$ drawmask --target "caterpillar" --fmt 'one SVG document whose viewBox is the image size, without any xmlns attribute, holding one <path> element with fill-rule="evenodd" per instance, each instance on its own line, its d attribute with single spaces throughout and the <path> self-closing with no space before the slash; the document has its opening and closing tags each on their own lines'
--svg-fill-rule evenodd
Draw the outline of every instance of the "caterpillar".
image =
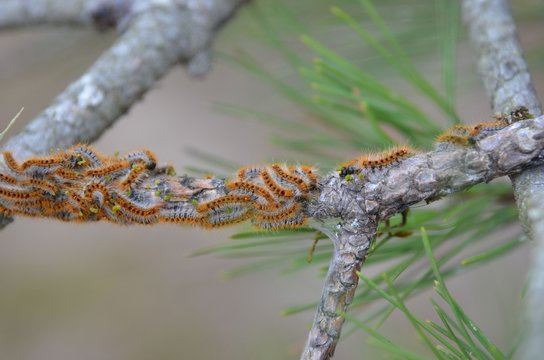
<svg viewBox="0 0 544 360">
<path fill-rule="evenodd" d="M 340 177 L 349 179 L 348 176 L 358 173 L 365 169 L 368 169 L 372 171 L 384 169 L 418 153 L 413 149 L 407 146 L 397 146 L 389 150 L 380 153 L 367 155 L 366 154 L 342 164 L 339 173 Z"/>
<path fill-rule="evenodd" d="M 456 145 L 465 146 L 470 145 L 470 140 L 469 136 L 472 130 L 470 126 L 464 125 L 455 125 L 447 130 L 443 133 L 436 137 L 435 142 L 439 144 L 444 143 L 448 143 Z"/>
<path fill-rule="evenodd" d="M 196 209 L 200 213 L 205 212 L 210 210 L 214 210 L 226 206 L 224 205 L 239 204 L 249 204 L 252 199 L 249 195 L 225 195 L 227 196 L 220 197 L 211 201 L 199 204 Z"/>
<path fill-rule="evenodd" d="M 128 161 L 124 160 L 122 161 L 115 161 L 97 168 L 91 168 L 87 170 L 82 174 L 87 177 L 95 177 L 114 176 L 114 174 L 130 169 L 131 163 Z"/>
<path fill-rule="evenodd" d="M 415 155 L 416 151 L 406 146 L 399 146 L 393 148 L 390 150 L 377 154 L 378 155 L 363 156 L 359 158 L 358 165 L 362 168 L 381 169 L 388 166 L 393 164 L 405 158 Z"/>
<path fill-rule="evenodd" d="M 475 140 L 479 140 L 482 138 L 492 134 L 499 130 L 500 130 L 507 126 L 502 120 L 498 122 L 487 122 L 478 124 L 474 126 L 470 132 L 470 137 Z"/>
<path fill-rule="evenodd" d="M 275 204 L 275 199 L 273 195 L 266 189 L 262 187 L 252 183 L 248 182 L 235 180 L 236 181 L 226 182 L 225 187 L 233 193 L 243 193 L 250 194 L 256 197 L 257 199 L 262 198 L 266 204 Z"/>
<path fill-rule="evenodd" d="M 7 166 L 12 172 L 17 173 L 21 173 L 22 171 L 20 166 L 16 160 L 14 159 L 13 154 L 9 151 L 5 151 L 3 154 L 4 161 Z"/>
<path fill-rule="evenodd" d="M 121 207 L 123 211 L 134 216 L 143 218 L 153 216 L 160 212 L 160 205 L 143 206 L 126 198 L 122 195 L 117 194 L 114 199 L 113 202 Z"/>
<path fill-rule="evenodd" d="M 18 183 L 18 179 L 9 175 L 0 173 L 0 182 L 1 182 L 12 185 L 17 185 Z"/>
<path fill-rule="evenodd" d="M 188 208 L 172 208 L 170 209 L 161 209 L 159 216 L 159 221 L 167 223 L 176 223 L 194 225 L 200 225 L 203 221 L 204 217 L 196 212 L 196 210 Z"/>
<path fill-rule="evenodd" d="M 45 157 L 34 157 L 29 159 L 25 161 L 20 165 L 20 170 L 24 171 L 33 166 L 44 167 L 49 167 L 52 165 L 56 165 L 60 164 L 65 161 L 66 154 L 62 153 L 53 156 Z"/>
<path fill-rule="evenodd" d="M 145 173 L 144 163 L 136 163 L 132 165 L 131 169 L 121 183 L 121 185 L 122 189 L 126 191 L 130 189 L 132 185 L 136 183 Z"/>
<path fill-rule="evenodd" d="M 302 165 L 298 166 L 289 166 L 289 170 L 294 173 L 303 178 L 309 190 L 315 188 L 317 184 L 318 177 L 316 168 L 312 166 L 306 165 Z"/>
<path fill-rule="evenodd" d="M 243 180 L 241 181 L 251 179 L 257 176 L 259 176 L 262 169 L 260 167 L 256 166 L 246 166 L 248 167 L 243 167 L 238 170 L 237 175 L 238 179 Z"/>
<path fill-rule="evenodd" d="M 277 176 L 286 181 L 293 184 L 298 187 L 298 188 L 301 192 L 305 192 L 308 190 L 308 186 L 304 180 L 304 179 L 296 175 L 290 174 L 285 171 L 279 164 L 272 164 L 271 167 Z"/>
<path fill-rule="evenodd" d="M 41 197 L 41 192 L 33 190 L 21 189 L 10 188 L 0 187 L 0 196 L 7 200 L 17 200 L 21 201 L 35 199 Z"/>
<path fill-rule="evenodd" d="M 264 221 L 260 221 L 255 218 L 252 222 L 253 225 L 263 230 L 273 230 L 288 229 L 292 229 L 306 225 L 307 219 L 303 214 L 287 218 L 282 220 L 272 222 Z"/>
<path fill-rule="evenodd" d="M 292 202 L 287 204 L 279 210 L 270 212 L 258 212 L 255 217 L 255 220 L 261 222 L 277 222 L 285 219 L 291 216 L 300 212 L 301 208 L 301 204 L 296 202 Z"/>
<path fill-rule="evenodd" d="M 79 144 L 70 148 L 67 152 L 70 156 L 71 160 L 68 165 L 72 168 L 89 167 L 98 167 L 102 165 L 106 161 L 106 157 L 97 153 L 96 151 L 89 146 L 81 144 Z"/>
<path fill-rule="evenodd" d="M 29 187 L 35 189 L 41 190 L 53 196 L 58 192 L 58 187 L 56 184 L 49 182 L 45 180 L 37 179 L 33 178 L 29 178 L 24 180 L 20 182 L 21 186 L 25 187 Z"/>
<path fill-rule="evenodd" d="M 149 150 L 145 149 L 144 150 L 127 154 L 122 159 L 126 160 L 131 164 L 139 162 L 143 162 L 148 170 L 153 170 L 156 166 L 158 161 L 155 154 Z"/>
<path fill-rule="evenodd" d="M 75 180 L 79 179 L 83 177 L 83 174 L 77 171 L 75 171 L 70 169 L 62 168 L 58 168 L 53 171 L 52 175 L 59 178 L 57 179 L 61 182 L 62 182 L 66 180 Z"/>
<path fill-rule="evenodd" d="M 238 205 L 234 205 L 227 208 L 231 211 L 225 211 L 216 213 L 212 213 L 202 219 L 201 225 L 206 228 L 215 228 L 227 226 L 237 224 L 242 222 L 251 218 L 252 214 L 251 210 L 245 207 Z"/>
<path fill-rule="evenodd" d="M 268 189 L 272 193 L 279 197 L 288 198 L 294 196 L 294 190 L 280 186 L 277 181 L 273 178 L 266 168 L 260 171 L 261 178 Z"/>
</svg>

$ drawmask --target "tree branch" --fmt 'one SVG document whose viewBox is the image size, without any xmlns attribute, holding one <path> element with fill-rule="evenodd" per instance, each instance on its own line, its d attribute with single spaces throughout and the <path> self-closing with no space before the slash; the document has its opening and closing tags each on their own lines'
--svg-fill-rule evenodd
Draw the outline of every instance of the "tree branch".
<svg viewBox="0 0 544 360">
<path fill-rule="evenodd" d="M 308 214 L 319 220 L 339 216 L 342 220 L 337 239 L 333 236 L 335 249 L 309 338 L 301 359 L 329 359 L 333 355 L 343 322 L 340 314 L 347 309 L 357 285 L 356 271 L 360 269 L 371 243 L 374 239 L 377 223 L 421 201 L 429 202 L 454 192 L 461 191 L 481 182 L 489 182 L 495 177 L 514 174 L 525 168 L 527 162 L 537 166 L 544 161 L 542 151 L 544 144 L 544 116 L 536 119 L 520 122 L 478 142 L 475 147 L 439 146 L 436 151 L 414 156 L 387 170 L 366 173 L 363 180 L 346 181 L 334 173 L 322 181 L 319 200 L 309 206 Z"/>
<path fill-rule="evenodd" d="M 98 0 L 72 0 L 68 1 L 64 0 L 4 0 L 0 5 L 0 29 L 14 28 L 23 26 L 44 24 L 65 25 L 89 25 L 91 22 L 91 9 L 95 6 L 91 5 L 101 2 Z"/>
<path fill-rule="evenodd" d="M 181 61 L 189 61 L 189 70 L 201 74 L 208 69 L 207 63 L 202 66 L 203 58 L 208 59 L 209 48 L 216 31 L 246 0 L 216 0 L 204 2 L 165 0 L 134 0 L 129 7 L 125 7 L 129 13 L 121 14 L 112 7 L 110 2 L 101 2 L 105 7 L 94 8 L 94 13 L 100 13 L 103 18 L 118 17 L 114 23 L 124 23 L 126 30 L 111 48 L 104 52 L 91 68 L 57 97 L 53 103 L 25 127 L 23 131 L 9 140 L 3 148 L 13 152 L 16 158 L 27 158 L 34 155 L 49 153 L 50 149 L 65 148 L 77 143 L 89 143 L 95 140 L 151 88 L 158 79 L 168 72 L 171 67 Z M 105 14 L 110 10 L 115 11 L 109 15 Z M 6 221 L 0 221 L 0 230 L 2 225 Z M 191 63 L 193 58 L 197 64 Z"/>
<path fill-rule="evenodd" d="M 527 66 L 522 56 L 522 50 L 517 37 L 515 24 L 506 0 L 464 0 L 463 5 L 464 20 L 469 27 L 470 37 L 479 56 L 479 68 L 494 112 L 506 112 L 521 104 L 526 105 L 533 114 L 538 115 L 542 113 L 540 104 L 530 78 Z M 529 323 L 530 331 L 524 351 L 526 359 L 533 359 L 541 357 L 543 349 L 542 342 L 542 334 L 544 334 L 544 287 L 544 221 L 544 167 L 534 167 L 511 177 L 514 193 L 518 207 L 520 219 L 525 231 L 535 243 L 534 267 L 528 292 L 529 304 L 526 318 Z"/>
<path fill-rule="evenodd" d="M 331 259 L 322 294 L 314 319 L 312 328 L 309 334 L 307 343 L 300 359 L 328 359 L 332 357 L 339 339 L 344 320 L 342 314 L 346 312 L 353 299 L 359 279 L 357 273 L 361 268 L 367 253 L 376 234 L 378 223 L 376 216 L 367 216 L 363 218 L 356 218 L 348 221 L 344 220 L 339 229 L 338 234 L 331 237 L 333 241 L 335 249 Z"/>
</svg>

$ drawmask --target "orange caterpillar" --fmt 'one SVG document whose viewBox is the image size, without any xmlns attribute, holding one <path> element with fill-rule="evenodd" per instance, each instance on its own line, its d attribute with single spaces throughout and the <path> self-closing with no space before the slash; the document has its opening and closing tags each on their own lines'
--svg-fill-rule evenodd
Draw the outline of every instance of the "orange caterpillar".
<svg viewBox="0 0 544 360">
<path fill-rule="evenodd" d="M 14 158 L 11 152 L 7 151 L 3 153 L 4 159 L 4 161 L 7 166 L 12 172 L 19 173 L 21 172 L 21 168 L 20 166 Z"/>
<path fill-rule="evenodd" d="M 77 167 L 81 168 L 84 167 L 96 167 L 100 166 L 106 162 L 107 158 L 100 154 L 99 154 L 93 149 L 90 146 L 82 144 L 78 144 L 70 148 L 67 152 L 69 154 L 71 162 L 70 163 L 70 167 L 74 168 Z"/>
<path fill-rule="evenodd" d="M 293 197 L 294 193 L 292 189 L 285 188 L 279 185 L 277 181 L 273 179 L 271 175 L 266 168 L 262 170 L 260 174 L 263 181 L 267 188 L 274 194 L 279 197 L 288 198 Z"/>
<path fill-rule="evenodd" d="M 256 197 L 262 197 L 266 203 L 271 204 L 276 204 L 273 195 L 266 189 L 255 184 L 249 182 L 234 180 L 236 181 L 231 181 L 226 183 L 225 185 L 227 189 L 233 192 L 240 192 L 250 194 Z"/>
<path fill-rule="evenodd" d="M 21 186 L 25 187 L 29 187 L 37 190 L 41 190 L 44 192 L 54 196 L 58 191 L 58 188 L 56 184 L 39 179 L 29 178 L 31 179 L 26 179 L 22 181 L 21 182 Z"/>
<path fill-rule="evenodd" d="M 305 182 L 303 178 L 300 177 L 295 174 L 290 174 L 284 171 L 280 165 L 278 164 L 273 164 L 271 167 L 278 176 L 282 179 L 295 185 L 299 188 L 301 192 L 304 192 L 308 190 L 308 186 Z"/>
<path fill-rule="evenodd" d="M 55 169 L 53 173 L 51 173 L 55 176 L 57 176 L 63 180 L 75 180 L 83 178 L 83 174 L 79 172 L 64 168 L 58 168 L 60 169 Z"/>
<path fill-rule="evenodd" d="M 435 141 L 438 143 L 449 143 L 462 146 L 468 146 L 470 143 L 469 136 L 472 130 L 470 126 L 464 125 L 455 125 L 447 130 L 442 134 L 437 137 Z"/>
<path fill-rule="evenodd" d="M 130 189 L 133 184 L 135 184 L 144 172 L 144 165 L 139 163 L 137 163 L 132 165 L 132 169 L 130 171 L 126 176 L 121 183 L 121 185 L 122 189 L 126 191 Z"/>
<path fill-rule="evenodd" d="M 201 203 L 197 206 L 196 210 L 201 213 L 212 210 L 218 209 L 226 205 L 230 205 L 234 204 L 236 205 L 243 204 L 247 204 L 253 199 L 248 195 L 226 195 L 205 203 Z"/>
<path fill-rule="evenodd" d="M 123 160 L 119 161 L 114 161 L 110 163 L 100 167 L 87 169 L 84 173 L 84 176 L 89 177 L 94 177 L 111 176 L 112 174 L 121 172 L 129 170 L 131 165 L 129 161 Z"/>
<path fill-rule="evenodd" d="M 152 170 L 156 167 L 157 161 L 156 155 L 148 149 L 144 149 L 144 150 L 137 152 L 130 153 L 122 158 L 132 164 L 134 163 L 143 162 L 148 170 Z"/>
<path fill-rule="evenodd" d="M 407 146 L 398 146 L 381 153 L 369 155 L 363 155 L 358 158 L 354 159 L 343 164 L 340 169 L 340 177 L 350 179 L 353 174 L 360 173 L 364 170 L 369 170 L 373 171 L 378 170 L 382 170 L 418 153 L 413 149 Z"/>
<path fill-rule="evenodd" d="M 238 179 L 243 180 L 247 178 L 251 178 L 260 174 L 261 170 L 261 168 L 257 166 L 246 166 L 248 167 L 243 167 L 238 170 L 237 175 Z"/>
<path fill-rule="evenodd" d="M 498 122 L 493 122 L 479 123 L 473 127 L 470 133 L 471 138 L 475 140 L 479 140 L 484 137 L 489 135 L 508 126 L 505 122 L 500 121 Z"/>
<path fill-rule="evenodd" d="M 281 221 L 299 213 L 301 209 L 300 203 L 294 202 L 286 207 L 284 207 L 277 211 L 273 212 L 262 212 L 258 213 L 255 217 L 256 221 L 261 222 L 268 222 L 273 223 Z"/>
<path fill-rule="evenodd" d="M 294 166 L 290 166 L 289 169 L 290 171 L 303 177 L 307 175 L 308 179 L 307 182 L 315 186 L 317 182 L 318 178 L 315 168 L 311 166 L 305 165 L 301 165 L 300 167 Z"/>
<path fill-rule="evenodd" d="M 44 167 L 48 167 L 52 165 L 58 165 L 66 160 L 66 153 L 61 153 L 59 154 L 47 157 L 35 157 L 27 160 L 22 163 L 20 167 L 21 170 L 24 171 L 33 166 Z"/>
<path fill-rule="evenodd" d="M 148 207 L 142 206 L 142 205 L 128 199 L 121 195 L 117 195 L 114 200 L 115 204 L 119 205 L 123 211 L 130 215 L 134 215 L 136 217 L 145 218 L 154 216 L 160 212 L 160 205 L 153 205 Z"/>
<path fill-rule="evenodd" d="M 0 182 L 6 183 L 12 185 L 17 185 L 18 181 L 17 178 L 10 176 L 9 175 L 0 173 Z"/>
<path fill-rule="evenodd" d="M 0 200 L 4 200 L 8 201 L 13 200 L 17 200 L 22 201 L 37 198 L 41 195 L 39 191 L 37 191 L 26 189 L 22 189 L 8 188 L 0 187 Z"/>
<path fill-rule="evenodd" d="M 364 156 L 360 157 L 358 161 L 358 165 L 362 168 L 379 169 L 386 167 L 395 163 L 405 158 L 415 155 L 416 151 L 406 146 L 399 146 L 385 152 L 376 155 Z"/>
</svg>

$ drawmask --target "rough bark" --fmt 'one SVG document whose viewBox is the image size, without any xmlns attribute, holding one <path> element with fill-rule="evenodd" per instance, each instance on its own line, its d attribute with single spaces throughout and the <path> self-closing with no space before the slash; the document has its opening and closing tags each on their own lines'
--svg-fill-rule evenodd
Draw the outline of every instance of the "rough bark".
<svg viewBox="0 0 544 360">
<path fill-rule="evenodd" d="M 343 322 L 340 314 L 345 311 L 350 303 L 357 284 L 356 271 L 361 268 L 366 253 L 374 239 L 377 223 L 421 201 L 431 201 L 457 191 L 461 191 L 481 182 L 489 182 L 495 177 L 517 173 L 525 168 L 526 164 L 537 165 L 543 163 L 544 129 L 544 116 L 536 119 L 520 122 L 478 142 L 475 146 L 463 147 L 439 145 L 437 150 L 406 159 L 400 164 L 383 171 L 370 172 L 361 180 L 346 181 L 335 173 L 322 180 L 319 200 L 309 206 L 308 214 L 316 219 L 341 218 L 342 222 L 333 238 L 335 250 L 309 338 L 301 359 L 329 359 L 333 355 Z"/>
<path fill-rule="evenodd" d="M 541 106 L 531 81 L 530 75 L 516 34 L 516 27 L 506 0 L 464 0 L 463 5 L 464 19 L 469 28 L 470 37 L 479 56 L 479 67 L 485 87 L 490 98 L 492 109 L 497 112 L 507 112 L 517 106 L 524 105 L 535 115 L 541 115 Z M 529 332 L 524 355 L 526 359 L 535 359 L 540 357 L 544 349 L 541 338 L 544 334 L 544 272 L 544 200 L 544 167 L 535 167 L 511 176 L 515 198 L 518 206 L 520 219 L 526 233 L 535 242 L 534 267 L 531 277 L 531 284 L 528 291 L 529 304 L 526 317 L 529 324 Z"/>
</svg>

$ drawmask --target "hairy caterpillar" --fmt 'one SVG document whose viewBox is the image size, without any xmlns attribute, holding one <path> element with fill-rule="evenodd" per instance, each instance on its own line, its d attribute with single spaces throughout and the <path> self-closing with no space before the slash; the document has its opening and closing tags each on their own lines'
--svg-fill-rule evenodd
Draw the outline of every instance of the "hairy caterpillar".
<svg viewBox="0 0 544 360">
<path fill-rule="evenodd" d="M 70 168 L 85 167 L 98 167 L 102 165 L 107 159 L 101 155 L 97 153 L 90 146 L 79 144 L 70 148 L 67 152 L 70 156 Z"/>
<path fill-rule="evenodd" d="M 230 211 L 225 211 L 214 213 L 210 213 L 205 217 L 202 218 L 201 225 L 206 228 L 215 228 L 227 226 L 237 224 L 242 222 L 251 218 L 252 214 L 251 210 L 248 208 L 237 204 L 233 206 L 231 205 L 226 208 Z"/>
<path fill-rule="evenodd" d="M 0 182 L 6 183 L 12 185 L 17 185 L 18 181 L 18 179 L 9 175 L 0 173 Z"/>
<path fill-rule="evenodd" d="M 205 212 L 210 210 L 214 210 L 226 206 L 224 205 L 239 204 L 249 204 L 252 199 L 249 195 L 225 195 L 227 196 L 220 197 L 214 200 L 204 203 L 199 204 L 196 208 L 198 212 Z"/>
<path fill-rule="evenodd" d="M 349 179 L 348 176 L 359 173 L 363 170 L 370 170 L 372 171 L 384 169 L 397 163 L 404 159 L 415 155 L 417 152 L 413 149 L 407 146 L 398 146 L 380 153 L 367 155 L 366 154 L 343 164 L 340 170 L 340 177 Z"/>
<path fill-rule="evenodd" d="M 65 159 L 65 154 L 59 154 L 54 156 L 44 157 L 37 157 L 31 158 L 25 161 L 20 165 L 20 170 L 24 171 L 33 166 L 44 167 L 48 167 L 52 165 L 57 165 L 62 163 Z"/>
<path fill-rule="evenodd" d="M 136 183 L 141 177 L 142 174 L 144 174 L 144 164 L 137 163 L 132 165 L 132 167 L 130 171 L 126 176 L 121 183 L 121 188 L 126 191 L 130 189 L 132 185 Z"/>
<path fill-rule="evenodd" d="M 436 137 L 435 141 L 440 144 L 441 143 L 450 143 L 455 145 L 466 146 L 470 145 L 470 141 L 469 136 L 472 130 L 470 126 L 464 125 L 455 125 L 447 130 L 443 133 Z"/>
<path fill-rule="evenodd" d="M 304 192 L 308 190 L 308 186 L 305 182 L 304 179 L 296 175 L 290 174 L 285 171 L 279 164 L 275 164 L 271 165 L 271 167 L 277 176 L 278 176 L 282 179 L 293 184 L 298 187 L 301 192 Z"/>
<path fill-rule="evenodd" d="M 143 162 L 148 170 L 153 170 L 156 166 L 158 161 L 155 154 L 149 150 L 145 149 L 137 152 L 129 153 L 122 158 L 126 160 L 131 164 L 139 162 Z"/>
<path fill-rule="evenodd" d="M 11 152 L 7 151 L 6 150 L 3 154 L 5 164 L 6 164 L 9 169 L 15 173 L 19 173 L 21 172 L 21 168 L 20 166 L 14 158 Z"/>
<path fill-rule="evenodd" d="M 131 163 L 125 160 L 112 162 L 103 166 L 95 168 L 90 168 L 84 172 L 84 176 L 89 177 L 94 177 L 113 176 L 115 172 L 116 174 L 124 171 L 126 172 L 129 168 L 130 170 Z"/>
<path fill-rule="evenodd" d="M 271 175 L 266 168 L 262 170 L 260 174 L 263 181 L 266 186 L 270 192 L 280 197 L 287 198 L 291 197 L 295 194 L 292 189 L 282 187 L 278 183 Z"/>
<path fill-rule="evenodd" d="M 255 217 L 255 220 L 259 222 L 268 222 L 272 223 L 280 221 L 293 216 L 293 215 L 298 213 L 301 209 L 301 205 L 297 202 L 293 202 L 283 207 L 276 211 L 266 212 L 258 212 Z"/>
<path fill-rule="evenodd" d="M 161 222 L 172 223 L 176 223 L 192 225 L 197 225 L 201 224 L 203 220 L 203 216 L 197 213 L 194 209 L 188 208 L 173 208 L 169 209 L 161 209 L 159 219 Z"/>
<path fill-rule="evenodd" d="M 45 180 L 30 178 L 31 179 L 26 179 L 22 181 L 21 182 L 21 186 L 25 187 L 29 187 L 34 189 L 41 190 L 54 196 L 58 191 L 58 187 L 56 184 L 49 182 Z"/>
</svg>

